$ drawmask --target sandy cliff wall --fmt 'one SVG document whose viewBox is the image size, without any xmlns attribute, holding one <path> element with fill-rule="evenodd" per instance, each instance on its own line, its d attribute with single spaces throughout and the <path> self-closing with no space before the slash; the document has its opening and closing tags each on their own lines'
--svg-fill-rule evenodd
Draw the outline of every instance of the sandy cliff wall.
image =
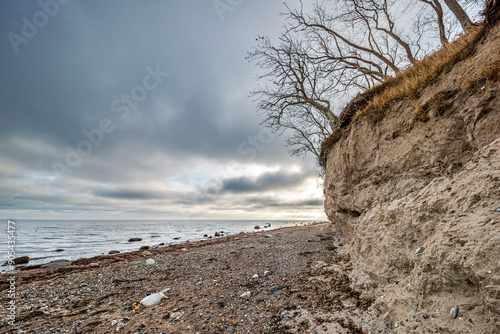
<svg viewBox="0 0 500 334">
<path fill-rule="evenodd" d="M 349 241 L 344 250 L 349 252 L 355 266 L 352 277 L 358 288 L 364 291 L 364 296 L 376 298 L 372 309 L 387 327 L 373 327 L 373 332 L 383 331 L 397 333 L 496 333 L 500 331 L 500 214 L 497 210 L 500 206 L 500 84 L 498 76 L 484 70 L 499 61 L 500 51 L 500 24 L 489 28 L 470 56 L 439 77 L 437 81 L 422 91 L 418 101 L 397 101 L 390 104 L 383 119 L 375 124 L 370 119 L 361 117 L 352 123 L 348 135 L 332 146 L 327 153 L 325 185 L 325 210 L 330 220 L 339 226 Z M 426 114 L 427 121 L 417 120 L 417 105 L 423 106 L 440 92 L 446 92 L 444 107 L 439 117 L 431 108 Z M 450 317 L 450 309 L 459 307 L 458 318 Z"/>
</svg>

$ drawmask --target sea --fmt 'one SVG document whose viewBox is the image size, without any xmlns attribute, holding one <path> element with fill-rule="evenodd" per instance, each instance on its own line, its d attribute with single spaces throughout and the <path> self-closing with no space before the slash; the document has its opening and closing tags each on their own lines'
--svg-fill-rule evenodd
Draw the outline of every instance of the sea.
<svg viewBox="0 0 500 334">
<path fill-rule="evenodd" d="M 223 232 L 223 236 L 260 231 L 271 231 L 277 228 L 310 224 L 314 221 L 266 220 L 103 220 L 13 220 L 14 224 L 10 224 L 10 233 L 7 220 L 5 220 L 0 237 L 0 265 L 5 263 L 11 250 L 15 250 L 15 257 L 30 256 L 30 265 L 39 264 L 61 259 L 73 260 L 107 254 L 112 250 L 123 252 L 138 250 L 142 246 L 169 245 L 206 239 L 205 234 L 212 236 L 217 232 Z M 9 247 L 8 239 L 13 233 L 15 237 L 15 243 L 11 242 Z M 142 238 L 141 242 L 129 242 L 129 238 Z M 0 266 L 0 271 L 6 271 L 6 266 Z M 259 230 L 255 230 L 255 226 L 260 226 Z"/>
</svg>

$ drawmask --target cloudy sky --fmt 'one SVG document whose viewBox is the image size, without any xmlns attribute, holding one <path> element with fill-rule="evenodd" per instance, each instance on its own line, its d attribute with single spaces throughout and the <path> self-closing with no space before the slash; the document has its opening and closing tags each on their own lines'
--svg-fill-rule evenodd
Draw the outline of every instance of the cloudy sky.
<svg viewBox="0 0 500 334">
<path fill-rule="evenodd" d="M 322 190 L 313 158 L 289 158 L 281 137 L 276 137 L 262 126 L 249 92 L 255 85 L 256 69 L 244 59 L 258 35 L 276 36 L 281 30 L 283 5 L 281 0 L 221 0 L 159 1 L 42 0 L 40 1 L 0 1 L 1 46 L 0 51 L 0 217 L 26 219 L 324 219 Z"/>
</svg>

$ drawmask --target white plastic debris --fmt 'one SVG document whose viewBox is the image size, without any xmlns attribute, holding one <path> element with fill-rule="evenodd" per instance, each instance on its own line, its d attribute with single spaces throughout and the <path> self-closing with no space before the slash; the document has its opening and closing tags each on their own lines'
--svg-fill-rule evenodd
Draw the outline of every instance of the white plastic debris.
<svg viewBox="0 0 500 334">
<path fill-rule="evenodd" d="M 145 306 L 152 306 L 158 304 L 163 298 L 167 298 L 166 297 L 163 293 L 164 292 L 160 292 L 158 293 L 152 294 L 144 298 L 140 301 L 141 304 Z"/>
</svg>

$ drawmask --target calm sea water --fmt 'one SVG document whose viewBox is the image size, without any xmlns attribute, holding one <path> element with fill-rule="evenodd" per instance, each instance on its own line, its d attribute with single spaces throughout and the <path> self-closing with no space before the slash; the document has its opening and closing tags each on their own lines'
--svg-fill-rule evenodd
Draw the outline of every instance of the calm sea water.
<svg viewBox="0 0 500 334">
<path fill-rule="evenodd" d="M 117 250 L 121 252 L 138 250 L 143 245 L 154 246 L 162 243 L 166 245 L 191 241 L 204 240 L 203 234 L 212 235 L 216 232 L 224 231 L 224 236 L 237 234 L 241 232 L 253 232 L 255 224 L 262 228 L 269 223 L 271 227 L 263 230 L 270 230 L 283 227 L 308 224 L 312 221 L 293 221 L 217 220 L 168 221 L 136 220 L 41 220 L 15 220 L 16 246 L 15 244 L 16 257 L 23 256 L 31 257 L 30 264 L 46 263 L 58 259 L 64 259 L 73 260 L 105 254 L 112 250 Z M 0 255 L 1 265 L 7 260 L 8 249 L 7 244 L 8 239 L 7 224 L 6 220 L 1 228 L 3 232 L 0 238 Z M 143 238 L 141 242 L 127 242 L 132 237 Z M 7 267 L 0 267 L 2 271 Z M 57 252 L 58 248 L 64 251 Z"/>
</svg>

